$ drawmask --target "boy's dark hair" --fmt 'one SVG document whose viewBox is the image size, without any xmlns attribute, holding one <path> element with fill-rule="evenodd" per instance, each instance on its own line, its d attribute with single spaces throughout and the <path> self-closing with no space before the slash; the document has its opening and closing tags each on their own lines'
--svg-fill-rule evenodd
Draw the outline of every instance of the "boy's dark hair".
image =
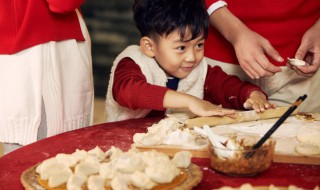
<svg viewBox="0 0 320 190">
<path fill-rule="evenodd" d="M 157 40 L 157 36 L 167 36 L 171 33 L 176 30 L 180 33 L 181 39 L 184 39 L 187 27 L 191 31 L 192 35 L 191 39 L 187 40 L 192 40 L 198 37 L 203 34 L 205 39 L 207 38 L 209 25 L 209 16 L 206 10 L 204 0 L 135 0 L 133 7 L 133 15 L 135 22 L 136 26 L 140 32 L 142 37 L 147 36 L 153 39 Z"/>
</svg>

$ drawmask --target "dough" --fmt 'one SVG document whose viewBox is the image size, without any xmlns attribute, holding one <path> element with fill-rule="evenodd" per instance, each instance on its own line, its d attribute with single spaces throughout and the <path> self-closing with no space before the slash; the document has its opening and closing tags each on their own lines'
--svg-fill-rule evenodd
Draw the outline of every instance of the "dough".
<svg viewBox="0 0 320 190">
<path fill-rule="evenodd" d="M 304 66 L 306 64 L 305 61 L 293 58 L 292 59 L 288 58 L 289 65 L 290 64 L 294 66 Z"/>
<path fill-rule="evenodd" d="M 314 145 L 320 147 L 320 128 L 319 126 L 317 127 L 303 127 L 298 131 L 297 136 L 298 141 L 299 141 L 303 144 L 307 144 Z"/>
<path fill-rule="evenodd" d="M 296 146 L 296 151 L 301 154 L 304 155 L 313 155 L 320 154 L 320 147 L 318 146 L 307 144 L 300 144 Z"/>
<path fill-rule="evenodd" d="M 299 142 L 299 143 L 295 148 L 296 152 L 303 155 L 313 155 L 320 154 L 320 127 L 318 126 L 311 126 L 307 127 L 303 127 L 299 129 L 297 135 L 297 139 Z"/>
</svg>

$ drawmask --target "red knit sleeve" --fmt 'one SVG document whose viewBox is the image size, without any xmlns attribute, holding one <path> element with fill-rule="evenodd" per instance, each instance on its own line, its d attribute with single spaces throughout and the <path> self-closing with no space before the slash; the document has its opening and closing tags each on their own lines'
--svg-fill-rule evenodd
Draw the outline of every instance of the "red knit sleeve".
<svg viewBox="0 0 320 190">
<path fill-rule="evenodd" d="M 241 81 L 238 77 L 226 74 L 220 67 L 216 66 L 214 67 L 208 66 L 208 70 L 206 78 L 205 85 L 204 99 L 211 102 L 215 104 L 221 105 L 226 108 L 239 109 L 237 110 L 244 109 L 243 105 L 253 91 L 260 91 L 264 93 L 259 87 L 248 82 Z"/>
<path fill-rule="evenodd" d="M 53 12 L 61 13 L 65 13 L 73 11 L 78 8 L 79 8 L 82 3 L 84 3 L 85 0 L 68 0 L 64 1 L 58 0 L 47 0 L 47 1 L 49 5 L 49 9 Z"/>
<path fill-rule="evenodd" d="M 122 106 L 132 109 L 145 109 L 160 110 L 164 110 L 163 105 L 163 101 L 165 93 L 168 89 L 165 87 L 158 86 L 147 83 L 145 76 L 142 73 L 140 68 L 132 59 L 128 58 L 123 58 L 119 63 L 116 69 L 114 77 L 113 92 L 114 99 Z"/>
</svg>

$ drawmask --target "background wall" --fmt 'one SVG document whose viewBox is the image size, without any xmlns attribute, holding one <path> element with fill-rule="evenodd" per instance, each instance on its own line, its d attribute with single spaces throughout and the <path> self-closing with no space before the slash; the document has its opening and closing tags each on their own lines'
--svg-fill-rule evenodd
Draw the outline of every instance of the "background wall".
<svg viewBox="0 0 320 190">
<path fill-rule="evenodd" d="M 118 54 L 122 51 L 129 45 L 134 44 L 138 44 L 140 35 L 135 27 L 132 15 L 132 5 L 134 0 L 86 0 L 81 9 L 91 37 L 92 43 L 93 69 L 94 74 L 95 94 L 96 97 L 105 97 L 109 78 L 110 69 L 114 60 Z"/>
</svg>

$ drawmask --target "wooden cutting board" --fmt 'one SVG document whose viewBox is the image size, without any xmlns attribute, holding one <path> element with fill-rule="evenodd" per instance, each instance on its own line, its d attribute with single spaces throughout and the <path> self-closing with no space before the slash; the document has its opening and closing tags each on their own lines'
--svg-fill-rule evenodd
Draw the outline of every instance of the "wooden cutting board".
<svg viewBox="0 0 320 190">
<path fill-rule="evenodd" d="M 191 119 L 188 122 L 188 127 L 201 126 L 205 124 L 212 126 L 229 124 L 245 122 L 250 121 L 271 119 L 272 118 L 278 118 L 282 116 L 284 112 L 289 108 L 285 107 L 280 107 L 272 110 L 267 110 L 263 113 L 253 113 L 250 111 L 243 112 L 239 112 L 238 117 L 234 119 L 227 117 L 203 117 Z M 175 153 L 184 150 L 190 151 L 194 157 L 203 158 L 207 158 L 209 157 L 206 145 L 205 147 L 195 149 L 179 146 L 168 145 L 146 146 L 133 144 L 133 146 L 142 151 L 153 149 L 167 154 L 170 156 L 174 156 Z M 284 163 L 307 164 L 316 165 L 320 165 L 320 155 L 307 156 L 295 154 L 286 154 L 278 152 L 275 152 L 274 158 L 274 162 Z M 298 114 L 295 111 L 294 114 Z"/>
<path fill-rule="evenodd" d="M 184 150 L 189 151 L 192 153 L 193 157 L 200 158 L 209 158 L 207 147 L 199 149 L 196 149 L 184 148 L 180 146 L 164 145 L 153 146 L 149 146 L 133 145 L 135 147 L 139 150 L 142 151 L 152 150 L 152 149 L 165 153 L 170 156 L 174 156 L 174 154 L 180 151 Z M 274 158 L 273 156 L 273 161 L 279 163 L 288 163 L 301 164 L 316 165 L 320 165 L 320 155 L 309 156 L 297 155 L 288 155 L 279 153 L 275 153 Z"/>
</svg>

